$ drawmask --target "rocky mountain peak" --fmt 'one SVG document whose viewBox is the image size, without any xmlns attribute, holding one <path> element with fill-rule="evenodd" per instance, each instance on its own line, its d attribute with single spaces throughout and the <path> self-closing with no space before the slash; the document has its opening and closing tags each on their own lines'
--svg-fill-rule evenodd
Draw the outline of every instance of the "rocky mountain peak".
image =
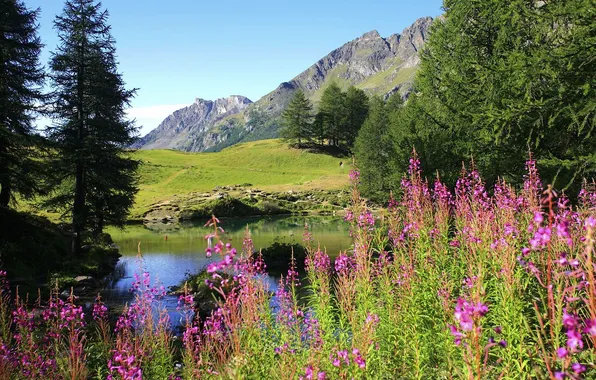
<svg viewBox="0 0 596 380">
<path fill-rule="evenodd" d="M 418 53 L 426 41 L 429 28 L 434 19 L 431 16 L 417 19 L 412 25 L 405 28 L 399 37 L 391 40 L 392 36 L 388 39 L 389 43 L 396 56 L 404 60 L 407 66 L 410 67 L 418 65 L 420 61 Z"/>
<path fill-rule="evenodd" d="M 375 39 L 382 38 L 376 29 L 365 33 L 360 37 L 357 39 L 360 40 Z"/>
</svg>

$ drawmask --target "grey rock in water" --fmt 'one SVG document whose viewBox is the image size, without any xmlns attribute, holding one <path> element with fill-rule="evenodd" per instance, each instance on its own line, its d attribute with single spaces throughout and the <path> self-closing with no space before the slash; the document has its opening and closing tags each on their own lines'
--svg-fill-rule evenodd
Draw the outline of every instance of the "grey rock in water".
<svg viewBox="0 0 596 380">
<path fill-rule="evenodd" d="M 291 80 L 280 84 L 277 88 L 254 103 L 245 97 L 236 95 L 213 101 L 198 99 L 191 105 L 175 112 L 169 116 L 154 130 L 134 144 L 132 148 L 151 149 L 174 149 L 191 152 L 208 151 L 216 151 L 239 142 L 278 137 L 281 128 L 280 117 L 283 110 L 289 102 L 297 89 L 302 89 L 308 97 L 316 106 L 324 90 L 333 81 L 345 90 L 352 85 L 362 89 L 368 93 L 386 97 L 397 92 L 405 98 L 411 90 L 411 85 L 416 71 L 420 63 L 419 53 L 427 39 L 429 28 L 434 19 L 429 16 L 419 19 L 403 30 L 401 34 L 394 34 L 386 38 L 381 37 L 376 30 L 370 31 L 334 50 Z"/>
</svg>

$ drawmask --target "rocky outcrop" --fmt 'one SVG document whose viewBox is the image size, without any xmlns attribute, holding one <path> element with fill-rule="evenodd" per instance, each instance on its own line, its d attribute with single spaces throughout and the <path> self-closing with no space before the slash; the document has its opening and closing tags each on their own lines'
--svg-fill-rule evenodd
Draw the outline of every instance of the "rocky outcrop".
<svg viewBox="0 0 596 380">
<path fill-rule="evenodd" d="M 417 20 L 399 34 L 395 34 L 383 39 L 376 30 L 370 31 L 334 50 L 288 82 L 281 83 L 277 88 L 254 103 L 240 95 L 214 101 L 198 99 L 190 106 L 177 111 L 168 117 L 154 130 L 137 142 L 133 147 L 145 149 L 169 148 L 190 151 L 218 150 L 238 142 L 278 137 L 280 128 L 279 118 L 283 110 L 291 99 L 295 91 L 300 88 L 316 105 L 325 88 L 333 81 L 345 89 L 352 85 L 361 88 L 370 94 L 385 96 L 398 92 L 405 97 L 411 89 L 411 84 L 416 70 L 420 62 L 419 53 L 426 41 L 429 28 L 433 20 L 430 16 Z"/>
</svg>

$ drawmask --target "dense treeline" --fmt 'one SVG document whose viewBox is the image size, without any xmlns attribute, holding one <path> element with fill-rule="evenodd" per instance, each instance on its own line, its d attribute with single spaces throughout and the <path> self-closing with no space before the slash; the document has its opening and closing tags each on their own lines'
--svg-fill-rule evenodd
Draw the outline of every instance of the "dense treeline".
<svg viewBox="0 0 596 380">
<path fill-rule="evenodd" d="M 369 107 L 369 100 L 365 92 L 352 86 L 344 93 L 337 84 L 332 82 L 324 91 L 321 97 L 317 112 L 314 114 L 312 102 L 307 98 L 302 90 L 297 90 L 292 100 L 282 114 L 282 120 L 285 127 L 282 131 L 282 137 L 299 147 L 305 144 L 310 145 L 314 144 L 319 146 L 328 145 L 348 150 L 352 149 L 355 139 L 367 116 Z"/>
<path fill-rule="evenodd" d="M 518 184 L 529 152 L 533 154 L 546 180 L 557 188 L 575 193 L 583 177 L 592 177 L 596 168 L 596 139 L 594 132 L 596 113 L 596 13 L 593 0 L 543 1 L 458 1 L 446 0 L 444 4 L 445 14 L 433 23 L 425 49 L 421 54 L 422 63 L 414 85 L 414 90 L 402 110 L 392 115 L 380 106 L 373 108 L 370 123 L 375 123 L 382 132 L 363 134 L 355 155 L 363 176 L 363 193 L 375 199 L 380 193 L 385 201 L 387 188 L 397 190 L 399 182 L 380 173 L 404 173 L 407 159 L 413 148 L 417 150 L 426 172 L 435 177 L 437 171 L 449 184 L 453 185 L 463 163 L 472 161 L 490 185 L 500 177 L 513 184 Z M 382 150 L 373 154 L 383 158 L 371 159 L 373 150 Z"/>
<path fill-rule="evenodd" d="M 58 33 L 60 43 L 52 55 L 47 73 L 40 65 L 39 56 L 42 45 L 37 34 L 39 10 L 30 11 L 21 0 L 0 0 L 0 207 L 10 207 L 19 199 L 43 196 L 43 204 L 63 212 L 64 217 L 71 217 L 74 240 L 73 251 L 79 254 L 83 237 L 88 230 L 98 237 L 106 224 L 122 225 L 131 206 L 136 192 L 136 170 L 139 163 L 127 156 L 124 148 L 132 142 L 136 132 L 134 124 L 126 119 L 125 110 L 136 91 L 125 89 L 121 74 L 117 70 L 114 41 L 107 23 L 108 13 L 94 0 L 66 0 L 63 13 L 55 18 L 54 26 Z M 52 117 L 52 124 L 44 132 L 35 128 L 32 121 L 41 113 Z M 44 84 L 49 84 L 49 91 L 43 91 Z"/>
</svg>

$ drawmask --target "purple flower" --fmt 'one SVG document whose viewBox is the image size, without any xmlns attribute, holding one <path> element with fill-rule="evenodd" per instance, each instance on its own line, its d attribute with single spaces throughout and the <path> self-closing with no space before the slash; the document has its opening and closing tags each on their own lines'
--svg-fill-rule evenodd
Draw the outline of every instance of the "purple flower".
<svg viewBox="0 0 596 380">
<path fill-rule="evenodd" d="M 567 331 L 567 347 L 573 352 L 575 352 L 583 348 L 584 345 L 582 339 L 581 335 L 578 331 L 573 328 L 572 328 Z"/>
<path fill-rule="evenodd" d="M 344 253 L 340 253 L 340 254 L 336 259 L 334 265 L 335 265 L 335 269 L 338 274 L 347 274 L 354 264 L 354 260 L 349 256 Z"/>
<path fill-rule="evenodd" d="M 556 352 L 558 358 L 563 359 L 568 355 L 568 350 L 564 347 L 559 347 Z"/>
<path fill-rule="evenodd" d="M 585 322 L 584 333 L 588 334 L 591 336 L 596 336 L 596 320 L 592 319 L 587 319 Z"/>
<path fill-rule="evenodd" d="M 571 329 L 575 328 L 578 324 L 578 318 L 574 315 L 568 313 L 566 309 L 564 309 L 563 317 L 562 318 L 563 324 L 566 328 Z"/>
<path fill-rule="evenodd" d="M 578 375 L 584 372 L 585 372 L 586 368 L 585 366 L 577 362 L 572 364 L 572 369 L 574 373 Z"/>
</svg>

